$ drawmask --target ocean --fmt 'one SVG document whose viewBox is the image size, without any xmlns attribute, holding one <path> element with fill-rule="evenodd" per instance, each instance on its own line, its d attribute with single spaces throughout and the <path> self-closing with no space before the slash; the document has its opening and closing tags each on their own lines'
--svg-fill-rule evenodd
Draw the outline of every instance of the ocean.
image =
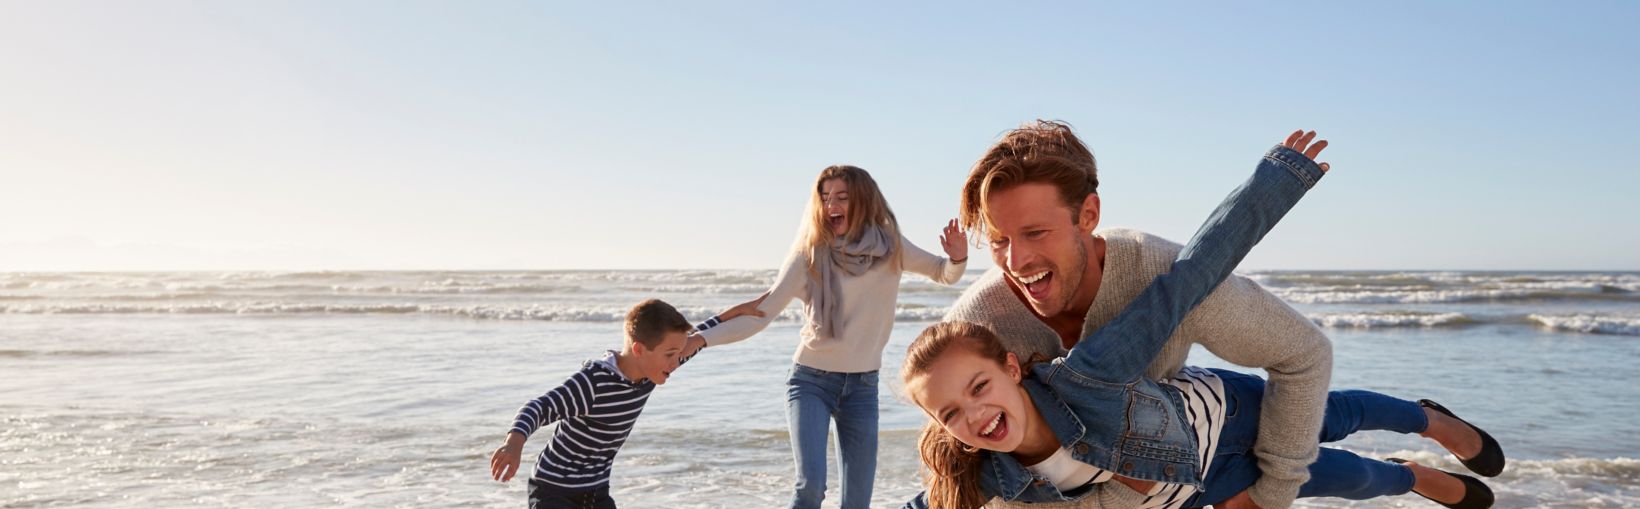
<svg viewBox="0 0 1640 509">
<path fill-rule="evenodd" d="M 521 404 L 559 383 L 586 359 L 619 346 L 625 309 L 647 297 L 666 299 L 696 321 L 763 291 L 775 274 L 766 270 L 668 271 L 0 273 L 0 507 L 219 507 L 223 506 L 518 507 L 525 504 L 526 482 L 490 480 L 487 462 Z M 1434 398 L 1496 436 L 1510 457 L 1510 467 L 1491 483 L 1502 507 L 1640 507 L 1640 304 L 1640 272 L 1267 272 L 1245 273 L 1324 327 L 1335 344 L 1334 388 L 1364 388 L 1412 399 Z M 706 350 L 656 391 L 615 467 L 612 492 L 622 507 L 776 507 L 786 503 L 793 474 L 786 432 L 783 383 L 797 340 L 799 309 L 795 305 L 767 330 L 744 342 Z M 919 490 L 919 470 L 913 442 L 925 417 L 899 395 L 897 368 L 909 340 L 950 305 L 977 271 L 952 288 L 909 276 L 902 284 L 897 323 L 884 357 L 881 442 L 874 506 L 896 507 Z M 1453 471 L 1463 468 L 1425 440 L 1369 431 L 1336 445 L 1372 457 L 1401 456 Z M 1438 507 L 1413 495 L 1365 501 L 1302 499 L 1301 507 Z M 1232 367 L 1199 350 L 1191 364 Z M 526 446 L 527 464 L 547 441 L 540 434 Z M 838 501 L 835 469 L 827 503 Z"/>
</svg>

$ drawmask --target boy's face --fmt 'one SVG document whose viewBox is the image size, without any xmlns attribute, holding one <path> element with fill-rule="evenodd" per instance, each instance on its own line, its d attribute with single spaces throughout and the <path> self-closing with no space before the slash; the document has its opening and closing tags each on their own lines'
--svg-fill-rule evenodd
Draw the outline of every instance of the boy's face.
<svg viewBox="0 0 1640 509">
<path fill-rule="evenodd" d="M 1009 354 L 1007 364 L 1001 364 L 964 348 L 950 348 L 934 361 L 926 373 L 908 380 L 906 388 L 912 399 L 938 424 L 961 442 L 972 447 L 1007 453 L 1017 450 L 1034 427 L 1033 421 L 1038 418 L 1027 406 L 1028 396 L 1020 382 L 1022 372 L 1014 356 Z"/>
<path fill-rule="evenodd" d="M 662 340 L 654 349 L 650 349 L 641 343 L 634 344 L 635 357 L 641 373 L 635 375 L 640 378 L 646 378 L 658 385 L 665 383 L 672 372 L 678 368 L 681 357 L 681 353 L 686 343 L 687 336 L 685 332 L 677 331 L 666 332 Z"/>
</svg>

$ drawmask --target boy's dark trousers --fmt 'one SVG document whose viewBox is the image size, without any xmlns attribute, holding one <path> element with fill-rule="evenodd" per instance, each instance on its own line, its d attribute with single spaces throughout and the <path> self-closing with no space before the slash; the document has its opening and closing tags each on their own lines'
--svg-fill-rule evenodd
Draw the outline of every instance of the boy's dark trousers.
<svg viewBox="0 0 1640 509">
<path fill-rule="evenodd" d="M 616 509 L 616 505 L 610 496 L 607 484 L 594 488 L 582 490 L 571 490 L 550 485 L 532 478 L 529 483 L 529 509 Z"/>
</svg>

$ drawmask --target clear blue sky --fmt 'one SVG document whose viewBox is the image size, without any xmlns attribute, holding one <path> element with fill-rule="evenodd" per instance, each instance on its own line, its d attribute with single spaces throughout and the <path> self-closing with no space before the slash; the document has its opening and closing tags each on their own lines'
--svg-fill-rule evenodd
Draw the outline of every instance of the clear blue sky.
<svg viewBox="0 0 1640 509">
<path fill-rule="evenodd" d="M 814 174 L 831 163 L 857 163 L 877 176 L 911 239 L 934 251 L 939 224 L 954 215 L 960 184 L 971 163 L 1003 130 L 1038 116 L 1072 122 L 1100 159 L 1105 226 L 1138 227 L 1182 241 L 1267 148 L 1295 128 L 1317 129 L 1334 144 L 1323 155 L 1335 172 L 1243 266 L 1254 269 L 1640 269 L 1640 120 L 1640 4 L 1629 2 L 1303 5 L 978 3 L 568 2 L 0 2 L 0 270 L 774 268 L 790 246 Z"/>
</svg>

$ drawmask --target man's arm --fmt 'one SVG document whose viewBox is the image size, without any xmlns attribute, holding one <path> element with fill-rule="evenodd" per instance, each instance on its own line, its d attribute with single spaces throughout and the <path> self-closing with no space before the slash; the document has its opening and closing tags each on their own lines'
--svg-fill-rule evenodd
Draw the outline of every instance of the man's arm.
<svg viewBox="0 0 1640 509">
<path fill-rule="evenodd" d="M 1332 345 L 1324 333 L 1309 319 L 1249 279 L 1236 275 L 1227 280 L 1182 323 L 1179 335 L 1203 346 L 1216 356 L 1239 365 L 1266 369 L 1268 382 L 1264 394 L 1257 438 L 1254 450 L 1262 475 L 1249 490 L 1255 503 L 1265 509 L 1289 507 L 1300 487 L 1309 477 L 1307 466 L 1317 458 L 1318 442 L 1332 370 Z"/>
</svg>

